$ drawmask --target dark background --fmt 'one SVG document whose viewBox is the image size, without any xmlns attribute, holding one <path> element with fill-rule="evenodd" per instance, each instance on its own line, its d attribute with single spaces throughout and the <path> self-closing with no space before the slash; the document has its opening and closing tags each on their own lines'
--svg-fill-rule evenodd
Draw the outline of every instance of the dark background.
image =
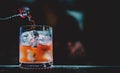
<svg viewBox="0 0 120 73">
<path fill-rule="evenodd" d="M 118 5 L 117 7 L 117 2 L 103 1 L 89 0 L 91 1 L 85 0 L 75 0 L 75 1 L 72 6 L 68 5 L 64 2 L 65 3 L 60 3 L 67 7 L 69 9 L 84 11 L 83 12 L 85 15 L 84 24 L 84 28 L 83 33 L 84 31 L 85 45 L 86 43 L 88 57 L 92 65 L 120 65 L 119 55 L 120 57 L 119 48 L 119 29 L 118 25 L 119 25 L 117 16 Z M 23 24 L 19 24 L 19 22 L 25 22 L 19 18 L 15 19 L 13 19 L 4 21 L 0 21 L 0 59 L 0 64 L 18 64 L 18 56 L 15 55 L 18 55 L 19 45 L 18 46 L 19 31 L 19 27 Z M 5 17 L 14 14 L 15 14 L 19 11 L 17 9 L 21 7 L 21 6 L 28 5 L 29 7 L 29 4 L 21 1 L 19 0 L 0 0 L 0 17 Z M 58 0 L 50 0 L 53 1 L 53 2 Z M 11 60 L 11 58 L 14 58 L 14 60 Z"/>
</svg>

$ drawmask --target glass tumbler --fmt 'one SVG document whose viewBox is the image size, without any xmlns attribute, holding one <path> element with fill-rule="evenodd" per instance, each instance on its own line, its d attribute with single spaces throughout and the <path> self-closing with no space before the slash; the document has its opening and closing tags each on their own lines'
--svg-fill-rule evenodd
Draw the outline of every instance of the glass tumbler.
<svg viewBox="0 0 120 73">
<path fill-rule="evenodd" d="M 53 47 L 52 32 L 52 27 L 44 25 L 23 25 L 25 26 L 21 26 L 20 29 L 19 49 L 19 59 L 20 67 L 23 68 L 43 68 L 52 67 L 53 63 Z"/>
</svg>

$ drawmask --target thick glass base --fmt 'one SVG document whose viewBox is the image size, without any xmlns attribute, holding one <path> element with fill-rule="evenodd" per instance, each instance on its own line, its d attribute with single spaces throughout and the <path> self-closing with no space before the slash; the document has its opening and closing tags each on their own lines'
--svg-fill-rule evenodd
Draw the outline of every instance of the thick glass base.
<svg viewBox="0 0 120 73">
<path fill-rule="evenodd" d="M 49 62 L 45 63 L 39 63 L 41 64 L 37 63 L 36 64 L 28 63 L 22 63 L 20 64 L 20 68 L 27 69 L 39 69 L 46 68 L 50 68 L 54 65 L 53 64 L 52 62 Z"/>
</svg>

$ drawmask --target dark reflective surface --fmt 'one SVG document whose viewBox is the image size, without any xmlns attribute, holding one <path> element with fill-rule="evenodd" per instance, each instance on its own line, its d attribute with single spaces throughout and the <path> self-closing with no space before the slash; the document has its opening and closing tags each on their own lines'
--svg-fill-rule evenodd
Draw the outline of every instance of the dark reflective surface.
<svg viewBox="0 0 120 73">
<path fill-rule="evenodd" d="M 119 73 L 120 71 L 120 66 L 97 66 L 83 65 L 54 65 L 53 67 L 49 68 L 35 69 L 23 69 L 19 68 L 19 65 L 0 65 L 0 73 L 105 73 L 103 72 L 108 73 Z"/>
</svg>

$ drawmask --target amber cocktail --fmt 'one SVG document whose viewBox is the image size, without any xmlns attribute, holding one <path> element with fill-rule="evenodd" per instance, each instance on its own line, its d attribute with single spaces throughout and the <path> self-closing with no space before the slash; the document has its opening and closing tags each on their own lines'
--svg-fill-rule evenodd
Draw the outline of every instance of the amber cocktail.
<svg viewBox="0 0 120 73">
<path fill-rule="evenodd" d="M 51 67 L 53 63 L 53 50 L 52 35 L 52 27 L 43 25 L 25 25 L 27 26 L 22 26 L 20 29 L 20 40 L 19 53 L 19 57 L 20 67 L 25 68 L 38 68 Z"/>
</svg>

